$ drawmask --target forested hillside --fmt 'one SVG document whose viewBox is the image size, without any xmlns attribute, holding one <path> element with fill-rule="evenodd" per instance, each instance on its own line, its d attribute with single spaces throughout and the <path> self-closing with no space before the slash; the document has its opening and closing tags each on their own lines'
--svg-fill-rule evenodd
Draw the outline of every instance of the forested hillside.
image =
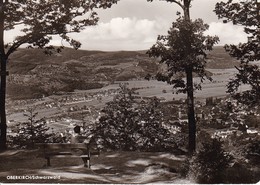
<svg viewBox="0 0 260 185">
<path fill-rule="evenodd" d="M 9 72 L 7 92 L 9 97 L 13 99 L 36 98 L 51 95 L 60 92 L 70 92 L 76 89 L 84 90 L 100 88 L 116 81 L 124 81 L 144 79 L 147 74 L 155 75 L 159 67 L 155 59 L 149 58 L 145 51 L 127 51 L 109 52 L 95 51 L 75 50 L 66 48 L 60 53 L 56 53 L 50 56 L 45 54 L 42 50 L 36 49 L 20 49 L 13 55 L 9 61 Z M 224 50 L 222 47 L 216 47 L 208 56 L 208 68 L 213 68 L 217 69 L 234 67 L 236 63 Z"/>
</svg>

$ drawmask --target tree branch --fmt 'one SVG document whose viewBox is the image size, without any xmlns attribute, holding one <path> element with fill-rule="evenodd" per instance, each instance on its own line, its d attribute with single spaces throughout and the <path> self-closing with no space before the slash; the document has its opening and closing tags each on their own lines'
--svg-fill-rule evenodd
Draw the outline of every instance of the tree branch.
<svg viewBox="0 0 260 185">
<path fill-rule="evenodd" d="M 15 24 L 5 26 L 4 29 L 5 30 L 11 27 L 17 26 L 25 23 L 24 22 L 23 20 L 22 22 L 14 23 Z"/>
<path fill-rule="evenodd" d="M 179 1 L 175 0 L 171 0 L 170 2 L 176 3 L 178 5 L 183 9 L 184 9 L 184 7 Z"/>
<path fill-rule="evenodd" d="M 6 54 L 7 59 L 16 49 L 18 49 L 22 44 L 26 43 L 27 39 L 23 39 L 23 40 L 18 41 L 13 44 L 9 49 Z"/>
</svg>

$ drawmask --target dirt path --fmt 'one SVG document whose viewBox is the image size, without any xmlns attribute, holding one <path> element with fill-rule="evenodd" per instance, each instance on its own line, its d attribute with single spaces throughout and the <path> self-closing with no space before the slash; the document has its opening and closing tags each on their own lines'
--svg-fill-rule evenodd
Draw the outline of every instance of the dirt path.
<svg viewBox="0 0 260 185">
<path fill-rule="evenodd" d="M 81 159 L 73 159 L 69 158 L 59 159 L 53 159 L 51 162 L 52 166 L 48 168 L 44 166 L 45 162 L 45 159 L 39 157 L 39 154 L 37 150 L 30 151 L 23 150 L 19 151 L 8 151 L 4 153 L 0 153 L 0 182 L 3 183 L 85 183 L 154 183 L 189 183 L 190 181 L 180 178 L 179 171 L 180 166 L 185 158 L 185 156 L 175 156 L 169 153 L 159 153 L 137 152 L 115 152 L 103 153 L 97 157 L 93 157 L 91 161 L 91 169 L 88 169 L 83 166 Z"/>
</svg>

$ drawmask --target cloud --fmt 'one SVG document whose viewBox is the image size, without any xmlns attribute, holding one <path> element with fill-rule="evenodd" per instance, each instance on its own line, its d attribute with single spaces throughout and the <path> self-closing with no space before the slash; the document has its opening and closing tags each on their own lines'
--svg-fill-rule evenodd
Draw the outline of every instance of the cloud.
<svg viewBox="0 0 260 185">
<path fill-rule="evenodd" d="M 208 31 L 206 31 L 206 34 L 211 35 L 217 35 L 220 39 L 220 43 L 219 41 L 218 45 L 233 44 L 238 44 L 241 42 L 246 42 L 247 40 L 247 36 L 243 31 L 243 27 L 241 26 L 236 26 L 230 23 L 226 23 L 226 24 L 219 22 L 213 22 L 208 25 L 210 26 Z"/>
<path fill-rule="evenodd" d="M 95 26 L 88 27 L 80 33 L 71 34 L 72 38 L 76 39 L 82 43 L 81 49 L 90 50 L 102 50 L 106 51 L 121 50 L 142 50 L 149 49 L 156 41 L 158 35 L 163 35 L 167 34 L 167 30 L 171 27 L 171 22 L 168 21 L 159 16 L 158 16 L 153 19 L 132 17 L 116 17 L 111 19 L 107 22 L 99 22 L 99 24 Z M 235 26 L 230 23 L 226 24 L 219 22 L 210 22 L 210 27 L 206 34 L 211 35 L 216 35 L 220 37 L 220 41 L 217 45 L 232 44 L 237 44 L 240 42 L 247 42 L 247 36 L 243 31 L 243 27 L 239 26 Z M 12 32 L 7 32 L 6 37 L 6 41 L 10 42 L 14 37 L 16 35 L 20 35 L 19 31 L 15 30 Z M 57 36 L 54 36 L 51 44 L 55 45 L 59 45 L 64 44 L 65 46 L 69 46 Z"/>
<path fill-rule="evenodd" d="M 86 27 L 84 30 L 79 33 L 75 33 L 69 34 L 72 38 L 81 42 L 82 44 L 81 49 L 92 50 L 103 50 L 107 51 L 116 50 L 141 50 L 150 48 L 156 41 L 158 34 L 165 35 L 170 26 L 170 23 L 164 20 L 159 17 L 154 20 L 145 19 L 139 19 L 135 17 L 126 17 L 124 18 L 120 17 L 116 17 L 111 19 L 107 22 L 100 22 L 95 26 Z M 16 36 L 21 35 L 18 29 L 6 32 L 5 38 L 6 42 L 12 42 Z M 52 45 L 58 45 L 70 46 L 58 36 L 52 36 L 53 40 L 51 42 Z"/>
<path fill-rule="evenodd" d="M 156 41 L 157 35 L 162 34 L 166 34 L 168 29 L 170 26 L 167 22 L 156 20 L 140 19 L 134 18 L 136 17 L 130 18 L 128 17 L 124 18 L 119 17 L 113 18 L 108 22 L 104 23 L 104 22 L 99 23 L 97 26 L 89 27 L 84 30 L 79 34 L 71 34 L 74 38 L 79 40 L 82 44 L 82 49 L 89 49 L 112 50 L 138 50 L 147 49 L 151 47 Z"/>
<path fill-rule="evenodd" d="M 108 22 L 104 23 L 104 22 L 99 23 L 96 27 L 88 27 L 81 33 L 73 36 L 81 41 L 82 45 L 82 49 L 108 50 L 136 50 L 149 49 L 156 41 L 158 35 L 163 35 L 167 34 L 167 30 L 170 28 L 171 24 L 170 22 L 158 17 L 153 20 L 145 19 L 141 19 L 126 17 L 127 18 L 116 17 L 118 18 L 113 18 Z M 217 45 L 232 44 L 236 44 L 247 41 L 247 35 L 243 31 L 243 27 L 239 26 L 235 26 L 230 23 L 226 24 L 219 22 L 211 22 L 209 30 L 204 34 L 212 35 L 216 35 L 220 37 L 220 41 Z"/>
</svg>

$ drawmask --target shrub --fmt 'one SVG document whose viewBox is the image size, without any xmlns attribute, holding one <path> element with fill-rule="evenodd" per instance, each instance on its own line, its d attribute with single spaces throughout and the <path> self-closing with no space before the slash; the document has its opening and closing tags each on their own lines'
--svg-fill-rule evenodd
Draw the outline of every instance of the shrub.
<svg viewBox="0 0 260 185">
<path fill-rule="evenodd" d="M 20 123 L 15 127 L 19 128 L 16 133 L 12 133 L 15 135 L 10 136 L 10 145 L 14 147 L 23 148 L 34 148 L 34 144 L 37 143 L 42 143 L 47 142 L 51 135 L 52 134 L 48 133 L 49 127 L 47 127 L 46 122 L 42 119 L 36 119 L 36 117 L 38 113 L 34 113 L 32 109 L 29 109 L 28 114 L 23 114 L 28 118 L 28 122 Z"/>
<path fill-rule="evenodd" d="M 202 147 L 199 152 L 192 157 L 190 161 L 189 175 L 190 175 L 199 183 L 222 183 L 225 179 L 225 172 L 231 163 L 233 159 L 233 157 L 222 149 L 222 143 L 219 139 L 213 138 L 215 139 L 211 139 L 207 142 L 202 143 Z"/>
<path fill-rule="evenodd" d="M 225 175 L 225 183 L 233 184 L 250 183 L 257 183 L 259 180 L 259 169 L 257 170 L 258 172 L 255 171 L 248 166 L 248 165 L 240 163 L 235 163 L 232 167 L 227 169 Z"/>
<path fill-rule="evenodd" d="M 134 99 L 133 95 L 133 90 L 129 89 L 124 85 L 122 85 L 119 94 L 115 96 L 113 101 L 107 104 L 103 110 L 103 114 L 99 119 L 97 123 L 96 127 L 93 131 L 96 138 L 98 138 L 102 146 L 107 149 L 118 150 L 127 150 L 154 151 L 166 151 L 176 147 L 175 143 L 174 138 L 171 134 L 163 125 L 165 121 L 161 111 L 158 108 L 159 100 L 155 98 L 149 101 L 145 101 L 139 102 Z"/>
<path fill-rule="evenodd" d="M 251 114 L 245 116 L 245 123 L 249 126 L 247 127 L 251 127 L 258 128 L 260 124 L 260 118 L 255 115 L 249 115 Z"/>
<path fill-rule="evenodd" d="M 250 161 L 252 163 L 258 165 L 260 164 L 260 159 L 259 161 L 260 153 L 260 139 L 258 138 L 254 138 L 254 140 L 249 143 L 247 147 L 245 149 L 246 156 Z"/>
<path fill-rule="evenodd" d="M 250 139 L 248 139 L 248 135 L 244 134 L 243 135 L 232 138 L 233 144 L 232 146 L 228 145 L 228 149 L 234 153 L 233 156 L 235 157 L 234 164 L 232 167 L 227 169 L 225 179 L 225 183 L 237 183 L 235 184 L 242 183 L 255 183 L 259 182 L 260 173 L 259 168 L 260 145 L 259 136 L 255 135 L 255 136 L 250 135 Z"/>
</svg>

